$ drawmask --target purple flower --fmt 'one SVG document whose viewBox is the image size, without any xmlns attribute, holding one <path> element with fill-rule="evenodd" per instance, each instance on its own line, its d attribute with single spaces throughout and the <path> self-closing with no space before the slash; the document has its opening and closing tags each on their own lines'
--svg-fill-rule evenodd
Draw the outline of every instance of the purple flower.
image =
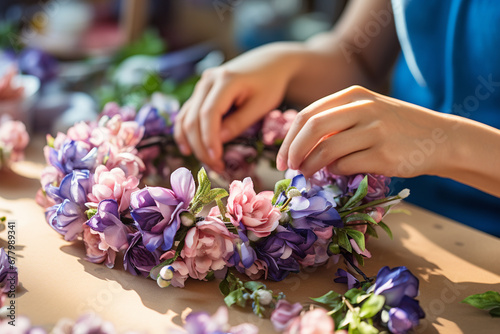
<svg viewBox="0 0 500 334">
<path fill-rule="evenodd" d="M 157 109 L 151 105 L 144 105 L 139 111 L 136 116 L 135 121 L 140 125 L 144 126 L 145 130 L 144 134 L 144 138 L 162 135 L 171 132 L 171 126 L 168 125 L 167 120 Z"/>
<path fill-rule="evenodd" d="M 87 169 L 93 171 L 96 162 L 97 154 L 97 148 L 93 148 L 91 149 L 89 145 L 80 141 L 66 140 L 62 145 L 59 151 L 49 147 L 49 153 L 48 157 L 49 163 L 65 174 L 69 174 L 74 170 L 80 170 Z"/>
<path fill-rule="evenodd" d="M 118 210 L 118 204 L 116 200 L 110 199 L 99 201 L 97 212 L 87 223 L 90 228 L 100 234 L 102 239 L 114 250 L 117 252 L 127 247 L 127 229 L 120 219 L 120 216 Z"/>
<path fill-rule="evenodd" d="M 282 226 L 277 226 L 276 233 L 262 240 L 255 248 L 257 254 L 257 258 L 265 262 L 268 267 L 268 276 L 273 280 L 280 281 L 287 277 L 290 272 L 297 272 L 301 269 L 298 261 L 305 258 L 312 250 L 312 246 L 318 237 L 310 230 L 295 229 L 288 229 Z"/>
<path fill-rule="evenodd" d="M 151 252 L 147 250 L 143 243 L 143 239 L 139 231 L 128 236 L 129 247 L 124 254 L 124 268 L 134 275 L 141 275 L 147 278 L 152 268 L 160 263 L 160 259 L 161 253 L 157 250 Z"/>
<path fill-rule="evenodd" d="M 43 82 L 47 81 L 56 77 L 58 70 L 58 64 L 57 60 L 47 53 L 38 49 L 26 48 L 21 53 L 18 60 L 19 68 L 23 73 L 35 76 L 39 78 Z"/>
<path fill-rule="evenodd" d="M 391 333 L 397 334 L 401 334 L 406 333 L 414 327 L 419 325 L 419 319 L 424 318 L 425 314 L 420 306 L 418 301 L 405 295 L 397 307 L 394 307 L 389 310 L 389 318 L 388 327 Z"/>
<path fill-rule="evenodd" d="M 258 328 L 253 325 L 245 323 L 235 327 L 231 327 L 228 323 L 228 312 L 226 307 L 220 307 L 215 314 L 211 316 L 205 312 L 192 312 L 186 317 L 183 332 L 173 331 L 176 333 L 199 334 L 222 334 L 226 333 L 233 334 L 258 334 Z"/>
<path fill-rule="evenodd" d="M 46 210 L 45 214 L 47 222 L 59 233 L 65 236 L 65 240 L 73 240 L 77 235 L 83 231 L 82 225 L 87 221 L 87 217 L 85 213 L 86 209 L 85 203 L 87 199 L 87 195 L 91 189 L 90 184 L 90 172 L 87 170 L 74 171 L 63 178 L 59 187 L 47 186 L 46 191 L 48 196 L 53 199 L 56 204 Z"/>
<path fill-rule="evenodd" d="M 159 187 L 147 187 L 131 194 L 131 214 L 135 221 L 143 237 L 144 243 L 147 249 L 152 252 L 160 246 L 165 252 L 172 247 L 176 233 L 180 225 L 180 213 L 186 210 L 194 196 L 195 190 L 195 185 L 193 177 L 190 171 L 185 168 L 179 168 L 171 174 L 171 182 L 172 190 Z"/>
<path fill-rule="evenodd" d="M 244 271 L 252 266 L 257 258 L 255 250 L 251 247 L 250 242 L 248 238 L 245 234 L 246 230 L 243 224 L 240 223 L 240 229 L 238 229 L 238 234 L 241 240 L 236 248 L 236 250 L 233 254 L 228 260 L 228 262 L 231 266 L 235 266 L 238 271 L 243 273 Z"/>
<path fill-rule="evenodd" d="M 9 263 L 9 258 L 3 247 L 0 250 L 0 295 L 5 294 L 11 291 L 15 290 L 18 285 L 18 275 L 17 268 Z M 3 295 L 0 299 L 0 307 L 2 307 L 4 302 Z"/>
<path fill-rule="evenodd" d="M 286 299 L 282 299 L 277 302 L 275 309 L 272 313 L 270 319 L 276 331 L 280 332 L 286 329 L 293 319 L 300 315 L 301 311 L 303 310 L 303 306 L 299 303 L 292 304 L 285 300 Z"/>
<path fill-rule="evenodd" d="M 374 294 L 379 295 L 383 295 L 386 299 L 386 304 L 393 307 L 398 307 L 405 295 L 411 298 L 418 296 L 419 281 L 406 267 L 402 266 L 391 269 L 386 266 L 379 270 L 374 287 Z"/>
<path fill-rule="evenodd" d="M 324 227 L 329 226 L 342 227 L 343 223 L 338 212 L 335 208 L 336 204 L 332 194 L 319 186 L 313 186 L 308 189 L 307 182 L 304 176 L 300 174 L 296 176 L 292 179 L 291 186 L 297 188 L 302 194 L 302 196 L 293 197 L 289 206 L 290 210 L 290 214 L 293 219 L 293 226 L 296 228 L 306 229 L 314 227 Z"/>
<path fill-rule="evenodd" d="M 385 198 L 389 192 L 389 186 L 391 179 L 388 177 L 382 175 L 364 174 L 357 174 L 349 177 L 349 180 L 347 186 L 350 192 L 354 193 L 365 176 L 367 176 L 368 184 L 368 190 L 367 194 L 364 199 L 367 202 L 373 201 L 379 199 Z"/>
<path fill-rule="evenodd" d="M 333 280 L 337 283 L 347 284 L 348 285 L 348 289 L 356 288 L 360 286 L 360 282 L 359 281 L 356 277 L 342 269 L 339 268 L 335 274 L 338 277 Z"/>
</svg>

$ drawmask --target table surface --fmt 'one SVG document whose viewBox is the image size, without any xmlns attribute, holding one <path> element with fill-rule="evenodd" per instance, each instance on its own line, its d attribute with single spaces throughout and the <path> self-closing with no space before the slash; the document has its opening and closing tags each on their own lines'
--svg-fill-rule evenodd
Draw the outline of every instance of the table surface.
<svg viewBox="0 0 500 334">
<path fill-rule="evenodd" d="M 16 254 L 20 275 L 21 287 L 17 293 L 15 303 L 17 315 L 27 315 L 35 325 L 51 328 L 61 317 L 75 319 L 84 312 L 91 311 L 112 322 L 120 332 L 131 330 L 153 333 L 165 333 L 167 329 L 182 324 L 182 317 L 192 310 L 204 310 L 212 313 L 224 304 L 216 282 L 187 281 L 184 289 L 172 288 L 160 289 L 153 280 L 133 276 L 123 270 L 121 263 L 114 269 L 84 261 L 83 242 L 71 243 L 63 240 L 45 221 L 43 211 L 33 200 L 39 185 L 39 175 L 43 167 L 41 146 L 43 141 L 37 139 L 27 150 L 28 159 L 13 166 L 14 171 L 0 171 L 0 214 L 15 222 L 16 234 Z M 500 319 L 491 318 L 488 313 L 459 302 L 469 295 L 491 290 L 500 291 L 500 239 L 496 238 L 406 203 L 399 207 L 411 210 L 411 215 L 396 213 L 384 219 L 394 233 L 394 240 L 390 240 L 382 231 L 379 239 L 369 239 L 367 246 L 374 258 L 366 260 L 364 271 L 369 275 L 375 275 L 381 266 L 406 266 L 420 279 L 420 303 L 427 314 L 416 333 L 499 333 Z M 291 302 L 307 302 L 308 298 L 322 295 L 330 290 L 345 292 L 345 286 L 333 282 L 335 267 L 309 269 L 299 274 L 293 274 L 280 283 L 268 282 L 268 287 L 285 293 Z M 259 326 L 261 333 L 273 333 L 271 322 L 256 317 L 248 310 L 233 308 L 229 310 L 231 325 L 249 321 Z M 0 246 L 7 246 L 7 230 L 0 232 Z"/>
</svg>

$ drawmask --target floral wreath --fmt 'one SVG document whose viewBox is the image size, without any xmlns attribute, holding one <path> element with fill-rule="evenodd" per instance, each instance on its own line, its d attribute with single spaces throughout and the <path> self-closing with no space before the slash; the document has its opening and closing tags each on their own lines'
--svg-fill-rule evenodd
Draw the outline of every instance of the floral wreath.
<svg viewBox="0 0 500 334">
<path fill-rule="evenodd" d="M 280 281 L 304 267 L 319 266 L 329 263 L 337 264 L 342 258 L 353 275 L 342 269 L 338 269 L 336 281 L 348 283 L 353 292 L 344 296 L 332 292 L 314 301 L 332 310 L 328 313 L 321 308 L 310 309 L 317 316 L 327 315 L 335 325 L 332 329 L 357 329 L 364 333 L 375 326 L 372 318 L 378 317 L 380 324 L 394 332 L 406 331 L 417 324 L 423 313 L 415 298 L 418 292 L 418 281 L 406 268 L 382 269 L 377 276 L 392 280 L 405 277 L 404 289 L 393 299 L 384 293 L 388 288 L 365 275 L 359 268 L 371 254 L 366 248 L 366 239 L 370 236 L 377 237 L 377 225 L 392 237 L 390 229 L 382 220 L 393 206 L 410 194 L 406 189 L 394 196 L 388 196 L 390 179 L 381 175 L 359 174 L 348 176 L 334 175 L 324 169 L 307 179 L 296 171 L 287 171 L 285 179 L 276 183 L 274 191 L 256 192 L 252 177 L 232 181 L 228 189 L 213 187 L 204 168 L 199 169 L 196 183 L 190 169 L 199 164 L 191 157 L 182 157 L 173 141 L 172 128 L 180 106 L 176 99 L 155 93 L 150 102 L 137 111 L 108 102 L 97 122 L 79 123 L 55 137 L 48 135 L 44 154 L 48 164 L 41 176 L 42 187 L 37 195 L 37 202 L 44 207 L 47 223 L 68 241 L 84 241 L 87 261 L 113 267 L 117 256 L 123 257 L 124 268 L 132 274 L 154 278 L 160 287 L 184 287 L 187 278 L 202 280 L 221 279 L 220 288 L 227 305 L 245 306 L 251 300 L 254 313 L 260 316 L 275 308 L 274 318 L 280 318 L 278 329 L 287 331 L 295 325 L 279 316 L 283 309 L 290 309 L 295 319 L 303 309 L 290 304 L 255 280 L 261 278 Z M 225 177 L 231 179 L 242 170 L 245 175 L 253 175 L 254 166 L 261 157 L 272 161 L 295 116 L 295 111 L 282 112 L 275 110 L 233 142 L 227 144 L 224 158 L 229 168 Z M 169 187 L 140 186 L 141 181 L 152 180 L 155 176 L 170 177 Z M 400 308 L 407 319 L 397 326 L 389 310 Z"/>
</svg>

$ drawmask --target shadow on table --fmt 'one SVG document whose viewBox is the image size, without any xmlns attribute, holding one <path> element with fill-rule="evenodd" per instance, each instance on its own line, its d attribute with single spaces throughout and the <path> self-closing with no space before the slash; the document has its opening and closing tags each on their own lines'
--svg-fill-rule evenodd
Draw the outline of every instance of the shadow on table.
<svg viewBox="0 0 500 334">
<path fill-rule="evenodd" d="M 8 200 L 16 200 L 22 198 L 29 198 L 34 199 L 37 191 L 40 186 L 40 180 L 28 177 L 23 176 L 14 172 L 10 170 L 0 170 L 0 188 L 2 191 L 2 197 Z"/>
<path fill-rule="evenodd" d="M 66 253 L 77 258 L 84 271 L 99 279 L 110 282 L 108 288 L 110 293 L 106 292 L 108 294 L 120 293 L 121 289 L 129 291 L 134 290 L 140 298 L 144 306 L 161 314 L 167 314 L 170 310 L 180 315 L 187 309 L 203 310 L 212 313 L 216 311 L 218 307 L 223 304 L 223 299 L 218 289 L 218 282 L 203 282 L 192 280 L 187 280 L 185 289 L 170 287 L 161 289 L 154 280 L 139 276 L 135 276 L 124 270 L 121 257 L 116 259 L 115 267 L 111 270 L 102 264 L 95 264 L 85 260 L 85 251 L 82 244 L 62 245 L 61 250 Z M 176 324 L 181 325 L 180 317 L 172 320 Z M 93 300 L 93 295 L 88 297 Z M 98 299 L 99 296 L 94 296 Z"/>
</svg>

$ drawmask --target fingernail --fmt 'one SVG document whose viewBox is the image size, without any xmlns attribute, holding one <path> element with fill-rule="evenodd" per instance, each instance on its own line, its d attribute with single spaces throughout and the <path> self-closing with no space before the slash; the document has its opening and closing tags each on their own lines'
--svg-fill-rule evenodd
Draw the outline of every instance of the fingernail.
<svg viewBox="0 0 500 334">
<path fill-rule="evenodd" d="M 228 140 L 229 140 L 230 135 L 230 131 L 228 129 L 224 128 L 223 128 L 220 133 L 220 137 L 222 142 L 224 142 Z"/>
<path fill-rule="evenodd" d="M 209 150 L 208 148 L 208 154 L 210 159 L 212 160 L 216 160 L 217 158 L 215 154 L 215 151 L 214 150 L 210 148 Z"/>
<path fill-rule="evenodd" d="M 181 153 L 181 154 L 185 155 L 188 155 L 190 153 L 187 147 L 183 144 L 178 144 L 178 147 Z"/>
<path fill-rule="evenodd" d="M 283 165 L 283 161 L 282 157 L 278 155 L 277 157 L 276 164 L 278 170 L 283 171 L 285 169 Z"/>
</svg>

